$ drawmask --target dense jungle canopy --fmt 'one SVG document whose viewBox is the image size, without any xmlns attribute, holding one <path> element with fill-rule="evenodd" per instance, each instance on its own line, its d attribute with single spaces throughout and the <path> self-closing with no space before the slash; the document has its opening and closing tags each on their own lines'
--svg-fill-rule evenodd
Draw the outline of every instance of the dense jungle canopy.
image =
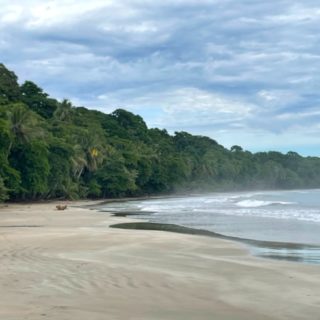
<svg viewBox="0 0 320 320">
<path fill-rule="evenodd" d="M 177 132 L 172 136 L 165 130 L 154 128 L 149 129 L 141 117 L 120 108 L 109 114 L 74 106 L 67 100 L 59 101 L 52 98 L 33 82 L 27 81 L 20 85 L 16 75 L 0 63 L 0 201 L 9 200 L 25 200 L 67 198 L 97 198 L 144 195 L 177 192 L 265 189 L 320 188 L 320 157 L 303 157 L 293 151 L 286 154 L 272 151 L 255 153 L 245 151 L 239 146 L 234 146 L 229 150 L 220 145 L 214 140 L 204 136 L 195 136 L 185 132 Z"/>
</svg>

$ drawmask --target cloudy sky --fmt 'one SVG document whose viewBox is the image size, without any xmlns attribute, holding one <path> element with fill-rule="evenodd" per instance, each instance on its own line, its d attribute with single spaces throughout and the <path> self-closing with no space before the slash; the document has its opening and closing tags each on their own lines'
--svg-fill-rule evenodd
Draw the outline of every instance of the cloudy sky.
<svg viewBox="0 0 320 320">
<path fill-rule="evenodd" d="M 208 135 L 227 147 L 238 144 L 251 151 L 274 150 L 285 152 L 293 150 L 305 155 L 320 155 L 320 3 L 316 0 L 271 0 L 267 1 L 253 0 L 59 0 L 46 1 L 40 0 L 17 1 L 0 0 L 0 61 L 16 72 L 21 82 L 27 79 L 34 81 L 55 98 L 69 98 L 74 104 L 109 112 L 121 107 L 143 116 L 149 127 L 167 128 L 169 132 L 188 131 L 195 134 Z"/>
</svg>

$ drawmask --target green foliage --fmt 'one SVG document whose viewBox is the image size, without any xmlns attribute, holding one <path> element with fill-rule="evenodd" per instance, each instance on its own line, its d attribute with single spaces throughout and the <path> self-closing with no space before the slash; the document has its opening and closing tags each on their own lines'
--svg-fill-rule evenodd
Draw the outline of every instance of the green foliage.
<svg viewBox="0 0 320 320">
<path fill-rule="evenodd" d="M 51 118 L 57 108 L 57 101 L 53 99 L 48 98 L 48 94 L 44 93 L 42 89 L 37 86 L 37 85 L 30 81 L 26 81 L 20 88 L 21 96 L 21 101 L 25 103 L 30 109 L 38 114 L 44 118 Z"/>
<path fill-rule="evenodd" d="M 17 103 L 9 106 L 10 108 L 8 112 L 9 129 L 11 134 L 12 141 L 16 144 L 27 143 L 31 141 L 31 139 L 36 137 L 39 133 L 40 129 L 36 130 L 35 128 L 37 119 L 33 112 L 21 103 Z"/>
<path fill-rule="evenodd" d="M 66 99 L 65 99 L 60 103 L 58 103 L 58 105 L 56 109 L 53 114 L 55 118 L 61 121 L 68 121 L 72 117 L 73 109 L 71 102 Z"/>
<path fill-rule="evenodd" d="M 20 190 L 20 185 L 21 181 L 20 177 L 20 173 L 10 166 L 8 159 L 12 144 L 12 139 L 10 129 L 10 125 L 9 121 L 5 119 L 6 113 L 3 107 L 0 111 L 0 115 L 2 119 L 0 117 L 0 168 L 1 186 L 2 184 L 1 192 L 2 196 L 0 196 L 0 201 L 7 197 L 7 194 Z"/>
<path fill-rule="evenodd" d="M 142 118 L 127 111 L 122 109 L 116 109 L 111 115 L 117 122 L 122 129 L 121 132 L 123 138 L 133 140 L 131 139 L 136 139 L 144 141 L 148 140 L 147 132 L 147 128 L 146 124 Z"/>
<path fill-rule="evenodd" d="M 8 191 L 4 184 L 4 182 L 1 176 L 0 179 L 0 202 L 2 202 L 8 199 Z"/>
<path fill-rule="evenodd" d="M 112 196 L 123 196 L 127 194 L 133 194 L 136 189 L 135 181 L 137 174 L 134 170 L 129 170 L 125 165 L 123 158 L 114 157 L 114 158 L 107 160 L 103 166 L 96 174 L 97 180 L 100 186 L 103 197 Z"/>
<path fill-rule="evenodd" d="M 46 145 L 41 142 L 35 141 L 28 144 L 20 144 L 15 148 L 10 156 L 12 165 L 15 169 L 21 173 L 21 189 L 20 196 L 24 199 L 32 199 L 41 198 L 49 191 L 48 182 L 48 178 L 50 171 L 50 166 L 48 156 L 48 151 Z"/>
<path fill-rule="evenodd" d="M 0 117 L 0 153 L 3 155 L 7 155 L 11 142 L 10 131 L 9 126 L 9 122 L 2 118 L 2 120 Z M 1 115 L 1 111 L 0 113 Z"/>
<path fill-rule="evenodd" d="M 72 146 L 54 137 L 50 142 L 48 152 L 49 152 L 48 157 L 50 165 L 50 170 L 48 178 L 48 191 L 47 198 L 65 198 L 67 197 L 76 198 L 77 189 L 74 185 L 72 179 L 71 172 L 72 174 L 72 164 L 71 159 L 74 154 L 73 151 Z"/>
<path fill-rule="evenodd" d="M 241 146 L 235 145 L 233 146 L 232 146 L 230 150 L 233 152 L 242 152 L 243 150 Z"/>
<path fill-rule="evenodd" d="M 316 157 L 303 157 L 296 153 L 262 152 L 253 154 L 234 144 L 229 151 L 212 139 L 202 136 L 195 136 L 185 132 L 177 132 L 172 136 L 166 130 L 148 129 L 143 118 L 120 108 L 109 114 L 74 106 L 67 100 L 59 102 L 51 98 L 33 82 L 27 81 L 19 87 L 16 75 L 0 64 L 0 201 L 10 200 L 66 198 L 70 199 L 129 196 L 180 191 L 220 191 L 245 189 L 320 188 L 320 159 Z"/>
<path fill-rule="evenodd" d="M 88 183 L 88 189 L 87 191 L 88 197 L 94 198 L 98 198 L 100 197 L 102 193 L 101 186 L 95 178 L 92 178 Z"/>
<path fill-rule="evenodd" d="M 0 105 L 2 104 L 6 104 L 12 102 L 18 101 L 20 98 L 20 90 L 19 85 L 17 81 L 18 79 L 16 75 L 11 71 L 9 71 L 1 62 L 0 65 Z"/>
</svg>

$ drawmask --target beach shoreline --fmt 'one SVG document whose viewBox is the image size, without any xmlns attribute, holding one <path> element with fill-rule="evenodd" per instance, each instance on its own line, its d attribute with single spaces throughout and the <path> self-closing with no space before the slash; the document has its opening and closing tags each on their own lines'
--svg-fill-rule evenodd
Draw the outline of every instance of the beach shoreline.
<svg viewBox="0 0 320 320">
<path fill-rule="evenodd" d="M 0 295 L 0 319 L 12 320 L 29 319 L 81 319 L 167 319 L 316 319 L 320 313 L 320 266 L 253 258 L 242 244 L 223 239 L 159 231 L 115 229 L 108 226 L 119 223 L 138 222 L 128 217 L 117 217 L 94 209 L 102 201 L 82 201 L 70 202 L 67 210 L 59 211 L 54 208 L 60 202 L 51 201 L 47 203 L 11 204 L 0 207 L 0 252 L 1 264 Z"/>
</svg>

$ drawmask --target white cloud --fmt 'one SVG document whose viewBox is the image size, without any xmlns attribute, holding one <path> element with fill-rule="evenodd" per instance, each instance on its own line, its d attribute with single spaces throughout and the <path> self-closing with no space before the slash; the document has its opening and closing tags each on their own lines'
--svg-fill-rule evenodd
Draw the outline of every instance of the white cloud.
<svg viewBox="0 0 320 320">
<path fill-rule="evenodd" d="M 276 116 L 277 119 L 284 120 L 305 120 L 305 118 L 312 118 L 317 117 L 320 121 L 320 107 L 319 107 L 306 111 L 302 112 L 286 113 L 280 114 Z M 317 124 L 317 128 L 319 127 Z"/>
<path fill-rule="evenodd" d="M 301 22 L 305 22 L 306 23 L 315 21 L 318 22 L 320 21 L 320 8 L 318 7 L 311 7 L 311 8 L 300 5 L 294 4 L 293 6 L 288 9 L 288 11 L 282 14 L 267 17 L 267 19 L 271 22 L 284 24 L 285 23 L 292 23 L 296 24 Z"/>
<path fill-rule="evenodd" d="M 274 94 L 269 91 L 263 90 L 262 90 L 258 92 L 258 96 L 263 98 L 264 99 L 268 101 L 273 101 L 278 99 L 278 97 Z"/>
<path fill-rule="evenodd" d="M 320 102 L 320 75 L 319 34 L 320 6 L 316 0 L 307 0 L 303 2 L 296 0 L 249 1 L 227 0 L 118 0 L 60 0 L 40 1 L 0 0 L 0 53 L 2 61 L 18 74 L 21 81 L 29 79 L 37 83 L 53 96 L 60 98 L 70 98 L 78 105 L 83 105 L 109 112 L 118 107 L 126 108 L 143 116 L 149 125 L 209 135 L 223 143 L 235 142 L 247 146 L 280 146 L 314 142 L 307 132 L 312 127 L 313 136 L 319 136 L 320 130 L 314 122 L 318 119 L 317 106 Z"/>
<path fill-rule="evenodd" d="M 237 127 L 241 126 L 241 121 L 251 116 L 257 106 L 236 99 L 232 99 L 218 94 L 195 88 L 188 87 L 186 88 L 179 88 L 158 93 L 145 93 L 141 96 L 132 97 L 132 92 L 121 91 L 116 95 L 103 94 L 98 97 L 106 106 L 124 106 L 131 111 L 141 113 L 146 119 L 148 124 L 153 127 L 158 126 L 174 130 L 185 130 L 189 127 L 197 127 L 199 128 L 223 124 L 227 127 Z M 156 107 L 159 111 L 156 119 L 150 117 L 154 112 L 150 112 L 151 107 Z"/>
<path fill-rule="evenodd" d="M 273 107 L 280 106 L 285 106 L 295 104 L 299 101 L 300 101 L 300 96 L 294 92 L 290 90 L 274 90 L 271 89 L 267 90 L 260 90 L 257 94 L 259 101 L 265 105 L 269 105 L 271 111 Z"/>
<path fill-rule="evenodd" d="M 242 103 L 238 101 L 230 99 L 214 93 L 202 90 L 195 88 L 182 88 L 164 94 L 164 98 L 166 102 L 167 107 L 165 107 L 165 111 L 169 114 L 173 114 L 179 112 L 197 112 L 204 113 L 209 112 L 232 115 L 233 116 L 247 116 L 254 107 L 248 104 Z"/>
<path fill-rule="evenodd" d="M 21 6 L 17 5 L 8 5 L 10 6 L 3 7 L 2 10 L 2 14 L 0 14 L 0 23 L 3 24 L 10 24 L 18 22 L 21 18 L 23 13 L 23 9 Z"/>
</svg>

